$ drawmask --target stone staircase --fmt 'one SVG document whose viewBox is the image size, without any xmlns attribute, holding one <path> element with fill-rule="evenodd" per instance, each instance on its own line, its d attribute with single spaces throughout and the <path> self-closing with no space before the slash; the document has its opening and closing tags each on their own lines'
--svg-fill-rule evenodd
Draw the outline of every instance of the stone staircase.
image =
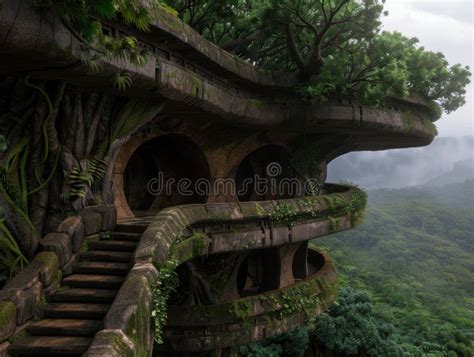
<svg viewBox="0 0 474 357">
<path fill-rule="evenodd" d="M 8 353 L 15 356 L 41 355 L 45 356 L 58 355 L 79 356 L 87 350 L 92 342 L 94 335 L 103 328 L 103 320 L 132 265 L 132 257 L 142 232 L 146 229 L 148 222 L 143 219 L 134 219 L 117 224 L 115 231 L 110 234 L 110 238 L 90 242 L 88 251 L 80 254 L 79 259 L 73 269 L 73 273 L 63 278 L 61 288 L 50 296 L 44 310 L 43 318 L 26 326 L 27 335 L 19 339 L 9 347 Z"/>
</svg>

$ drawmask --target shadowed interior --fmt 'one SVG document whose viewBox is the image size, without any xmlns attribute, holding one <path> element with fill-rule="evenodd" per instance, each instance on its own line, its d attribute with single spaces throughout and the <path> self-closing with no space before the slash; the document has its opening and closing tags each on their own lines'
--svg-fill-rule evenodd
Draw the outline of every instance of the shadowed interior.
<svg viewBox="0 0 474 357">
<path fill-rule="evenodd" d="M 145 142 L 136 150 L 128 162 L 124 174 L 124 189 L 126 198 L 130 207 L 135 214 L 145 211 L 149 213 L 158 211 L 164 208 L 180 204 L 203 203 L 207 201 L 207 193 L 198 193 L 192 188 L 198 179 L 210 179 L 209 167 L 206 159 L 200 149 L 194 142 L 182 135 L 164 135 Z"/>
</svg>

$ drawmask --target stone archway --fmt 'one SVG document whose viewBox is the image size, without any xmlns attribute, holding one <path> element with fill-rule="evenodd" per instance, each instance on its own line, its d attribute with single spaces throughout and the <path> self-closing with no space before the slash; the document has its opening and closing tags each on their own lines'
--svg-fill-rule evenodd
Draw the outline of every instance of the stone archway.
<svg viewBox="0 0 474 357">
<path fill-rule="evenodd" d="M 164 208 L 176 205 L 195 203 L 205 203 L 208 198 L 207 194 L 198 194 L 194 189 L 194 183 L 199 179 L 210 180 L 209 166 L 206 158 L 197 144 L 186 136 L 178 134 L 163 134 L 145 141 L 134 138 L 126 143 L 118 157 L 115 166 L 114 184 L 115 198 L 119 218 L 133 217 L 139 215 L 153 214 Z"/>
<path fill-rule="evenodd" d="M 271 144 L 262 147 L 250 153 L 241 161 L 235 173 L 235 179 L 238 197 L 239 201 L 253 201 L 277 199 L 289 198 L 294 196 L 291 191 L 290 186 L 278 184 L 282 179 L 295 177 L 294 172 L 290 164 L 290 153 L 285 147 Z"/>
</svg>

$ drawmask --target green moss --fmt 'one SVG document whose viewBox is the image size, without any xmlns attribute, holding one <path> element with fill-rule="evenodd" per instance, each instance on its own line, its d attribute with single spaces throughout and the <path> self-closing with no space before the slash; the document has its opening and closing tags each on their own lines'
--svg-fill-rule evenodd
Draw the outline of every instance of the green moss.
<svg viewBox="0 0 474 357">
<path fill-rule="evenodd" d="M 267 214 L 266 210 L 257 202 L 255 204 L 255 208 L 258 215 L 261 216 L 266 216 Z"/>
<path fill-rule="evenodd" d="M 430 133 L 430 134 L 434 136 L 438 135 L 438 132 L 435 124 L 429 120 L 422 120 L 421 122 L 424 129 Z"/>
<path fill-rule="evenodd" d="M 39 306 L 44 306 L 48 304 L 48 301 L 47 301 L 45 296 L 43 292 L 41 292 L 39 302 Z"/>
<path fill-rule="evenodd" d="M 337 194 L 326 195 L 322 197 L 326 202 L 328 206 L 328 208 L 333 209 L 342 208 L 347 203 L 345 197 L 341 194 L 337 193 Z"/>
<path fill-rule="evenodd" d="M 203 80 L 193 73 L 190 72 L 192 84 L 191 90 L 191 94 L 196 97 L 199 97 L 202 92 L 203 84 Z"/>
<path fill-rule="evenodd" d="M 193 233 L 189 238 L 183 238 L 180 242 L 173 244 L 170 250 L 169 256 L 175 259 L 181 263 L 188 261 L 196 257 L 206 255 L 210 241 L 208 235 L 201 233 Z"/>
<path fill-rule="evenodd" d="M 29 336 L 29 335 L 26 330 L 27 329 L 23 329 L 10 338 L 9 339 L 10 344 L 13 344 L 24 338 Z"/>
<path fill-rule="evenodd" d="M 238 301 L 232 304 L 232 308 L 231 313 L 239 319 L 243 320 L 248 317 L 252 315 L 253 310 L 252 309 L 252 304 L 251 300 L 246 300 L 248 301 Z"/>
<path fill-rule="evenodd" d="M 334 232 L 338 230 L 340 225 L 340 218 L 338 217 L 333 217 L 329 216 L 328 218 L 330 222 L 329 226 L 329 230 L 330 232 Z"/>
<path fill-rule="evenodd" d="M 166 4 L 160 2 L 159 4 L 158 2 L 159 9 L 163 10 L 166 13 L 172 16 L 177 17 L 178 17 L 179 14 L 177 10 L 170 6 Z"/>
<path fill-rule="evenodd" d="M 47 269 L 52 271 L 57 270 L 59 270 L 59 263 L 58 258 L 54 252 L 40 252 L 40 253 L 36 255 L 35 259 L 41 262 L 44 269 Z"/>
<path fill-rule="evenodd" d="M 89 249 L 89 245 L 87 240 L 84 240 L 80 248 L 80 252 L 84 252 L 83 253 L 88 251 Z"/>
<path fill-rule="evenodd" d="M 107 331 L 106 333 L 102 334 L 102 338 L 106 340 L 108 345 L 113 346 L 113 350 L 117 352 L 121 356 L 125 357 L 140 356 L 144 355 L 139 351 L 134 351 L 138 354 L 135 355 L 130 348 L 126 343 L 121 337 L 121 336 L 116 333 L 112 331 Z M 128 337 L 132 337 L 132 340 L 134 340 L 134 334 L 127 334 Z M 137 346 L 137 344 L 134 345 Z M 137 341 L 132 341 L 135 342 Z"/>
<path fill-rule="evenodd" d="M 15 320 L 15 326 L 16 324 L 16 307 L 14 303 L 10 301 L 0 301 L 0 330 L 5 330 L 7 326 L 11 324 L 12 320 Z M 0 342 L 2 342 L 1 339 Z"/>
</svg>

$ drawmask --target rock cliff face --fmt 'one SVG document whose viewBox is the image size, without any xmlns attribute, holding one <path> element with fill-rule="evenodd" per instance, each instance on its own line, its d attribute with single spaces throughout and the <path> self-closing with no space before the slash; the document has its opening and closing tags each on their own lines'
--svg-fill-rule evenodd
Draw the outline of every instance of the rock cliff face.
<svg viewBox="0 0 474 357">
<path fill-rule="evenodd" d="M 123 62 L 102 60 L 103 71 L 91 72 L 80 60 L 81 45 L 58 19 L 12 0 L 2 4 L 0 20 L 1 55 L 0 76 L 0 104 L 10 148 L 1 155 L 0 189 L 6 224 L 31 262 L 0 291 L 2 313 L 1 350 L 16 354 L 32 354 L 147 355 L 154 349 L 162 354 L 219 350 L 278 334 L 300 325 L 325 310 L 336 297 L 336 273 L 330 257 L 307 245 L 309 239 L 351 228 L 361 222 L 366 198 L 360 189 L 344 185 L 324 185 L 327 162 L 351 150 L 375 150 L 428 145 L 435 134 L 428 107 L 422 103 L 394 99 L 391 108 L 369 108 L 345 100 L 333 99 L 324 105 L 306 104 L 293 95 L 294 75 L 259 70 L 211 44 L 171 15 L 163 12 L 149 34 L 138 36 L 139 44 L 152 52 L 147 65 L 137 68 Z M 133 80 L 130 88 L 122 92 L 111 87 L 114 74 L 127 72 Z M 120 24 L 108 23 L 109 31 L 132 31 Z M 41 318 L 24 330 L 25 321 Z"/>
</svg>

